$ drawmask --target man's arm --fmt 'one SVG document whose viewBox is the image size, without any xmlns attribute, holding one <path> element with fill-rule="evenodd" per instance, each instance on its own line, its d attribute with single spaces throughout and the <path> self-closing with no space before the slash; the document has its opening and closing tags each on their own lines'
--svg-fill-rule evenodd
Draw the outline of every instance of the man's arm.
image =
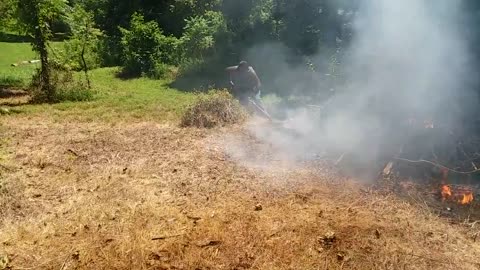
<svg viewBox="0 0 480 270">
<path fill-rule="evenodd" d="M 232 76 L 235 71 L 236 71 L 238 66 L 230 66 L 225 69 L 226 71 L 229 75 L 229 82 L 233 87 L 233 76 Z"/>
<path fill-rule="evenodd" d="M 235 71 L 237 70 L 237 66 L 231 66 L 229 67 L 228 67 L 225 69 L 227 73 L 231 74 L 230 75 Z"/>
</svg>

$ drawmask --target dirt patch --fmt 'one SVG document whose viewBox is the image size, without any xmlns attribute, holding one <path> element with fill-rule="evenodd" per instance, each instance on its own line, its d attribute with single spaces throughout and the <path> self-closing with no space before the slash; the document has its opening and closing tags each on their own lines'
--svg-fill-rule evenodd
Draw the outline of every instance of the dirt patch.
<svg viewBox="0 0 480 270">
<path fill-rule="evenodd" d="M 28 93 L 24 90 L 20 89 L 10 88 L 0 86 L 0 106 L 18 106 L 26 104 L 29 102 L 29 97 Z"/>
<path fill-rule="evenodd" d="M 333 172 L 326 164 L 300 163 L 278 157 L 273 149 L 236 129 L 210 130 L 185 129 L 152 123 L 120 123 L 116 124 L 57 122 L 19 116 L 5 118 L 3 124 L 8 127 L 1 135 L 9 138 L 2 178 L 5 187 L 0 194 L 0 254 L 7 254 L 11 268 L 56 269 L 326 269 L 453 269 L 479 269 L 480 245 L 462 231 L 461 227 L 451 225 L 429 212 L 391 196 L 373 193 L 363 185 Z M 220 135 L 229 132 L 240 139 L 244 157 L 262 153 L 253 163 L 263 165 L 255 167 L 248 163 L 239 163 L 239 157 L 225 150 L 227 145 Z M 325 235 L 335 234 L 335 240 L 325 246 Z"/>
</svg>

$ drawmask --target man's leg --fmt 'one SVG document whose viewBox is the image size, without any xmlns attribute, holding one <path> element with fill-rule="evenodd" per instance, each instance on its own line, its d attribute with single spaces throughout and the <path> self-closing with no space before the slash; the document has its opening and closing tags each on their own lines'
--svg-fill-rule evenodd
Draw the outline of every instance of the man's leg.
<svg viewBox="0 0 480 270">
<path fill-rule="evenodd" d="M 265 111 L 266 111 L 266 110 L 261 97 L 261 91 L 259 90 L 257 94 L 254 96 L 254 100 L 257 105 Z"/>
</svg>

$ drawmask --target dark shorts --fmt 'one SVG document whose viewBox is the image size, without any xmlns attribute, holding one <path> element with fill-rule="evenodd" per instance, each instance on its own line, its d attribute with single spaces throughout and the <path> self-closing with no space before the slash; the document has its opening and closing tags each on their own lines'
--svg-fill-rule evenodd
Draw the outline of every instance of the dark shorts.
<svg viewBox="0 0 480 270">
<path fill-rule="evenodd" d="M 237 89 L 233 89 L 233 93 L 234 97 L 238 99 L 242 105 L 247 105 L 248 103 L 248 98 L 250 97 L 254 97 L 256 92 L 254 89 L 250 88 L 235 88 Z"/>
</svg>

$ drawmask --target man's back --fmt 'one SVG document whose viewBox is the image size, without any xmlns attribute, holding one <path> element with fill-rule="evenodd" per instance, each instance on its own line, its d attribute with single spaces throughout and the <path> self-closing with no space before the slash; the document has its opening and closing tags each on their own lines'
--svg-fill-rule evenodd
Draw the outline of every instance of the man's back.
<svg viewBox="0 0 480 270">
<path fill-rule="evenodd" d="M 252 67 L 248 67 L 248 69 L 244 70 L 240 70 L 237 66 L 227 67 L 227 72 L 229 72 L 231 81 L 233 82 L 236 88 L 249 89 L 258 88 L 260 85 L 260 81 L 255 71 Z"/>
</svg>

